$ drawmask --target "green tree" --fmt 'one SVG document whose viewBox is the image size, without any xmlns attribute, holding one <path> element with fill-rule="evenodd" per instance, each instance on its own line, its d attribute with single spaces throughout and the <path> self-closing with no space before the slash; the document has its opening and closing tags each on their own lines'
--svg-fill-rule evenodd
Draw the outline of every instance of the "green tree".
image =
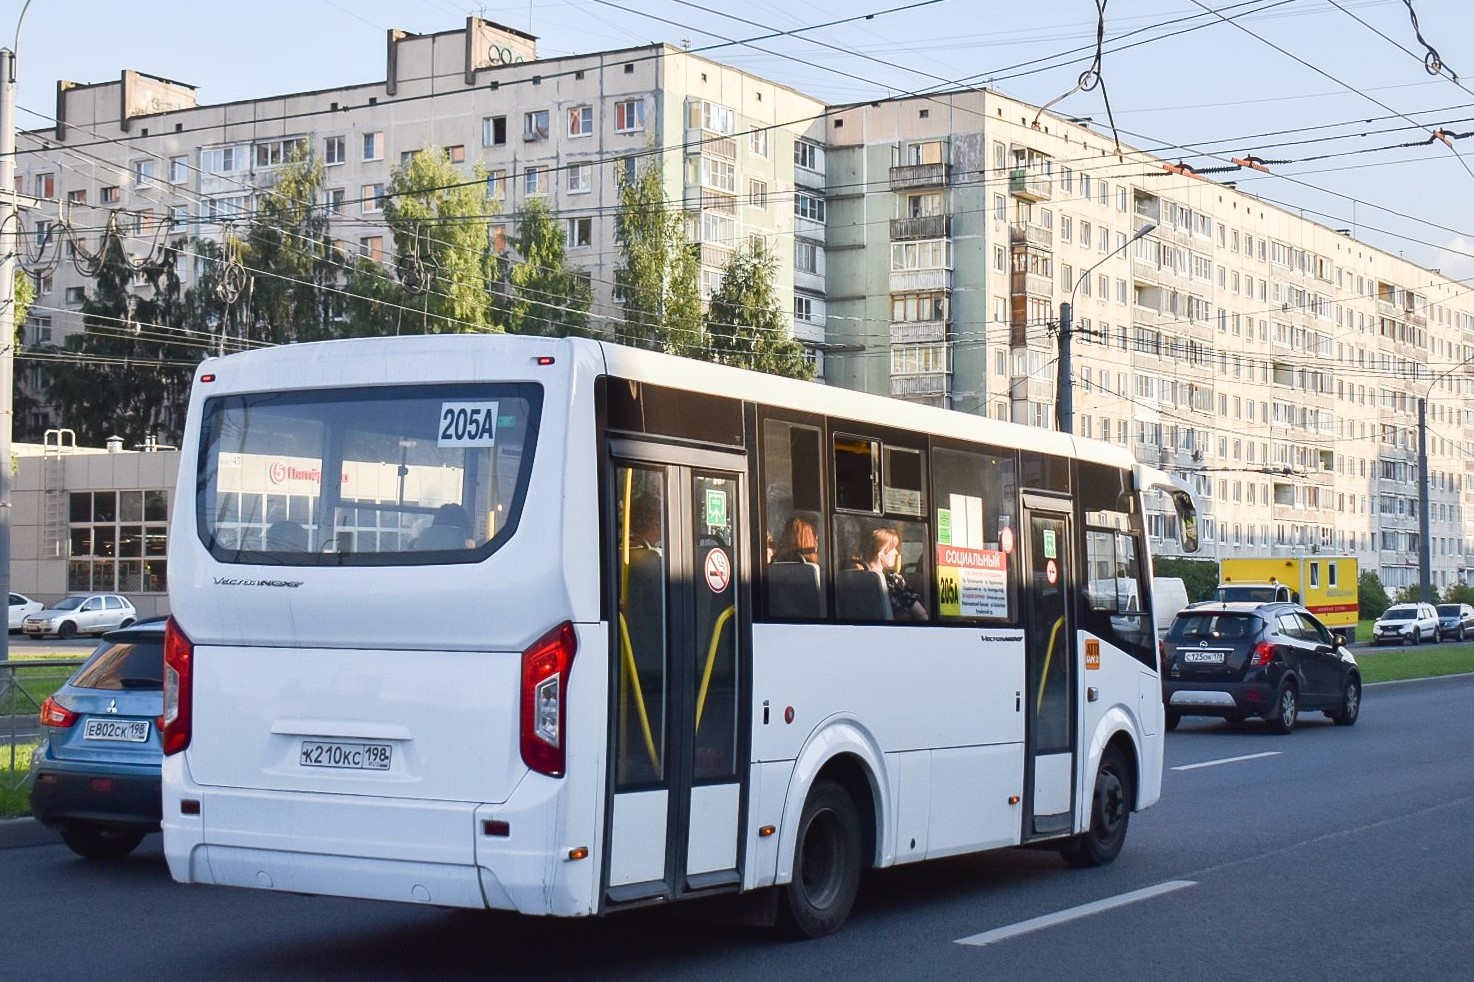
<svg viewBox="0 0 1474 982">
<path fill-rule="evenodd" d="M 420 150 L 393 172 L 388 188 L 385 216 L 393 236 L 399 280 L 411 293 L 409 304 L 420 312 L 418 325 L 407 319 L 403 326 L 426 333 L 449 333 L 502 330 L 495 321 L 492 295 L 487 291 L 495 263 L 489 245 L 490 226 L 485 169 L 477 164 L 471 180 L 452 163 L 445 149 L 431 147 Z"/>
<path fill-rule="evenodd" d="M 701 304 L 699 284 L 699 257 L 686 241 L 683 214 L 666 203 L 661 167 L 653 157 L 631 177 L 619 171 L 619 206 L 615 218 L 615 237 L 622 257 L 615 271 L 616 293 L 623 298 L 623 322 L 616 332 L 616 340 L 627 344 L 687 356 L 699 356 L 703 349 Z"/>
<path fill-rule="evenodd" d="M 206 339 L 189 328 L 190 310 L 176 273 L 179 243 L 136 261 L 128 255 L 115 220 L 111 218 L 101 241 L 94 286 L 82 304 L 84 330 L 69 336 L 45 382 L 45 395 L 63 425 L 76 431 L 79 444 L 101 446 L 109 436 L 120 436 L 126 445 L 139 444 L 151 437 L 176 445 L 182 436 L 183 417 L 194 366 L 205 353 Z M 130 284 L 140 275 L 151 289 L 148 297 L 135 297 Z"/>
<path fill-rule="evenodd" d="M 333 288 L 341 275 L 332 250 L 328 218 L 321 202 L 324 169 L 304 144 L 299 144 L 275 173 L 275 184 L 258 197 L 257 211 L 241 243 L 241 259 L 252 279 L 246 298 L 252 339 L 273 343 L 316 340 L 334 336 L 334 313 L 342 307 Z"/>
<path fill-rule="evenodd" d="M 35 285 L 30 275 L 23 269 L 17 266 L 14 273 L 14 321 L 15 335 L 13 341 L 16 347 L 12 350 L 19 350 L 22 329 L 29 315 L 29 308 L 35 297 Z"/>
<path fill-rule="evenodd" d="M 527 202 L 521 213 L 515 247 L 518 258 L 511 264 L 507 277 L 510 290 L 506 329 L 510 333 L 562 337 L 586 335 L 592 292 L 584 276 L 567 264 L 564 233 L 542 199 L 534 198 Z"/>
<path fill-rule="evenodd" d="M 1474 605 L 1474 587 L 1466 583 L 1456 582 L 1450 584 L 1446 589 L 1441 602 L 1446 603 L 1464 603 Z"/>
<path fill-rule="evenodd" d="M 722 282 L 709 301 L 706 329 L 709 360 L 807 381 L 813 377 L 813 367 L 804 359 L 802 345 L 792 336 L 790 319 L 775 290 L 777 258 L 759 242 L 736 250 L 724 269 Z"/>
<path fill-rule="evenodd" d="M 1361 572 L 1358 580 L 1359 618 L 1363 620 L 1376 620 L 1391 605 L 1391 601 L 1380 579 L 1374 571 L 1369 569 Z"/>
<path fill-rule="evenodd" d="M 1190 603 L 1212 599 L 1220 579 L 1219 564 L 1213 560 L 1190 559 L 1178 557 L 1153 557 L 1154 576 L 1182 578 Z"/>
</svg>

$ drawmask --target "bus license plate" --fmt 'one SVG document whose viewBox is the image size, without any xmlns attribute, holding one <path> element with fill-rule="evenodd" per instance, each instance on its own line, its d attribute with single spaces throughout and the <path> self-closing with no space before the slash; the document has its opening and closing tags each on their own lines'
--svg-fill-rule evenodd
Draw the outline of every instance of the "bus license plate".
<svg viewBox="0 0 1474 982">
<path fill-rule="evenodd" d="M 86 720 L 83 739 L 97 741 L 142 743 L 148 740 L 150 733 L 150 723 L 146 720 L 129 720 L 95 718 Z"/>
<path fill-rule="evenodd" d="M 300 753 L 300 766 L 387 771 L 391 768 L 392 745 L 384 743 L 353 743 L 310 741 L 303 741 Z"/>
</svg>

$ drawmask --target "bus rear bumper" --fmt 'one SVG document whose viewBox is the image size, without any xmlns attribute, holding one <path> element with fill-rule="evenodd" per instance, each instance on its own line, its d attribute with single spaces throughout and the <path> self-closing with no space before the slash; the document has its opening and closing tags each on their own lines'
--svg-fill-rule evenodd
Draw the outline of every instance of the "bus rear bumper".
<svg viewBox="0 0 1474 982">
<path fill-rule="evenodd" d="M 508 803 L 492 807 L 459 802 L 350 800 L 348 796 L 202 787 L 188 780 L 186 764 L 176 755 L 164 761 L 164 849 L 173 879 L 183 882 L 464 908 L 493 908 L 537 915 L 580 916 L 595 913 L 597 872 L 594 860 L 571 861 L 544 839 L 556 822 L 556 782 L 525 781 Z"/>
</svg>

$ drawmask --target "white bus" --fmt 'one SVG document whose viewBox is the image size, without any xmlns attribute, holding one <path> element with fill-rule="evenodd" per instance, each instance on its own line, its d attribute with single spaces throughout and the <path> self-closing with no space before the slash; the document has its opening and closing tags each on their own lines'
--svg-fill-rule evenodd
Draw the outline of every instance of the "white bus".
<svg viewBox="0 0 1474 982">
<path fill-rule="evenodd" d="M 170 872 L 179 881 L 564 916 L 588 916 L 678 899 L 752 891 L 792 933 L 815 936 L 837 929 L 851 910 L 861 870 L 1020 844 L 1053 846 L 1078 865 L 1109 863 L 1122 847 L 1130 813 L 1158 800 L 1164 735 L 1142 491 L 1169 482 L 1118 446 L 594 341 L 485 336 L 394 337 L 292 345 L 207 361 L 196 371 L 169 547 L 172 616 L 167 639 L 163 834 Z M 1185 541 L 1196 538 L 1191 499 L 1170 492 Z"/>
</svg>

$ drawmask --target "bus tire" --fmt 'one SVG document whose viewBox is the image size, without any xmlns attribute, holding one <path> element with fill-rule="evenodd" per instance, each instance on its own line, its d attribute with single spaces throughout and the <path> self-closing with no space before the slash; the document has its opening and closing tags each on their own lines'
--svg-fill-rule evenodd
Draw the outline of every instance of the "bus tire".
<svg viewBox="0 0 1474 982">
<path fill-rule="evenodd" d="M 1079 868 L 1104 866 L 1114 861 L 1122 850 L 1127 834 L 1133 796 L 1131 776 L 1120 750 L 1113 745 L 1103 750 L 1092 795 L 1089 827 L 1085 832 L 1068 840 L 1060 852 L 1071 864 Z"/>
<path fill-rule="evenodd" d="M 861 840 L 857 810 L 847 791 L 839 784 L 830 780 L 819 780 L 814 786 L 806 800 L 797 831 L 792 881 L 779 890 L 778 926 L 785 933 L 796 938 L 817 938 L 836 932 L 846 920 L 858 892 L 861 868 Z"/>
</svg>

